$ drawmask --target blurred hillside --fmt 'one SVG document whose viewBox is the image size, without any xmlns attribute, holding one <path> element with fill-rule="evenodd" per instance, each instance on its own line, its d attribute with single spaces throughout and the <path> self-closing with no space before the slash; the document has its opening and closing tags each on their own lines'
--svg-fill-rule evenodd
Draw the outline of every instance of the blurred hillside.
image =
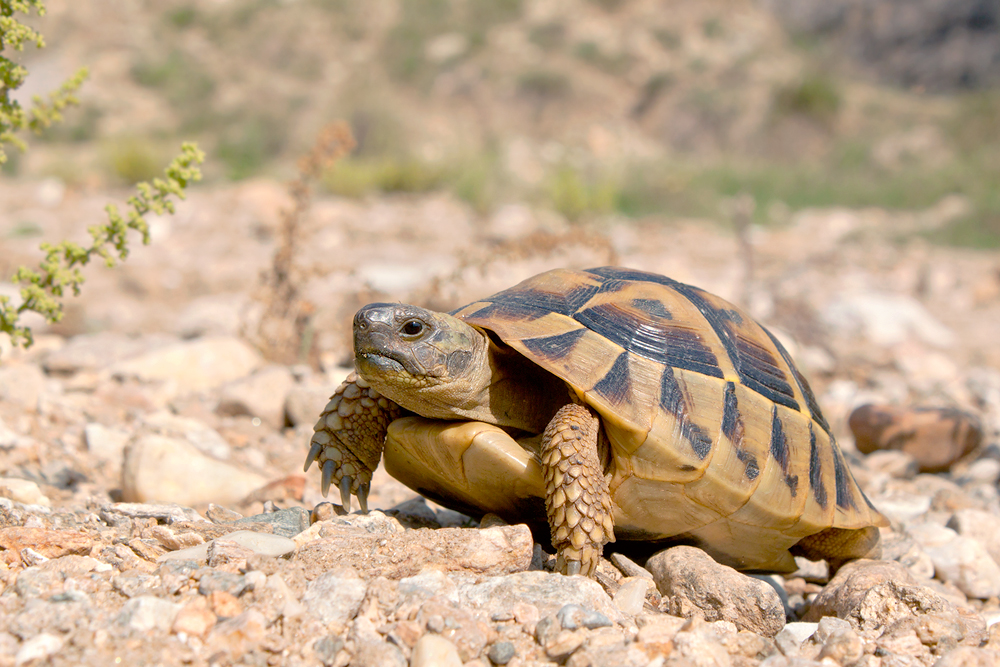
<svg viewBox="0 0 1000 667">
<path fill-rule="evenodd" d="M 852 2 L 597 0 L 240 0 L 131 2 L 52 0 L 42 24 L 51 48 L 23 55 L 31 71 L 26 96 L 51 89 L 79 64 L 91 66 L 81 108 L 71 112 L 67 123 L 40 141 L 7 171 L 24 176 L 55 176 L 72 187 L 136 181 L 156 173 L 181 138 L 195 138 L 209 154 L 209 182 L 263 175 L 285 178 L 325 121 L 348 118 L 359 141 L 358 153 L 328 174 L 324 185 L 335 193 L 359 198 L 374 192 L 449 190 L 484 214 L 511 200 L 550 206 L 570 220 L 608 215 L 724 218 L 721 203 L 742 191 L 754 195 L 756 222 L 783 222 L 794 209 L 837 205 L 922 210 L 959 194 L 958 213 L 926 233 L 938 240 L 984 246 L 1000 245 L 1000 95 L 987 88 L 998 68 L 997 2 Z"/>
</svg>

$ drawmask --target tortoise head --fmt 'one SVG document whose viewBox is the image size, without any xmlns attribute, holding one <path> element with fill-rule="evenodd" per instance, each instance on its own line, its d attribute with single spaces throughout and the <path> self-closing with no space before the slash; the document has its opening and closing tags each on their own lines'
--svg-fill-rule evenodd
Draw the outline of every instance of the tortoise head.
<svg viewBox="0 0 1000 667">
<path fill-rule="evenodd" d="M 407 409 L 427 417 L 453 419 L 465 415 L 464 406 L 474 407 L 482 404 L 492 376 L 488 355 L 488 341 L 483 332 L 450 315 L 403 304 L 373 303 L 360 309 L 354 319 L 354 344 L 356 369 L 379 392 Z"/>
</svg>

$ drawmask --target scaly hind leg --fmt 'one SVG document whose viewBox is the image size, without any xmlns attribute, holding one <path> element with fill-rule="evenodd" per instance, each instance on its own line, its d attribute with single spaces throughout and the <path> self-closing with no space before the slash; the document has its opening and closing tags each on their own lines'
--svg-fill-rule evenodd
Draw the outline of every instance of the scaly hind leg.
<svg viewBox="0 0 1000 667">
<path fill-rule="evenodd" d="M 878 560 L 881 556 L 880 532 L 877 527 L 871 526 L 859 529 L 844 529 L 832 527 L 802 539 L 790 549 L 793 554 L 806 557 L 811 560 L 827 560 L 831 575 L 845 563 L 851 560 L 865 558 Z"/>
<path fill-rule="evenodd" d="M 372 475 L 381 458 L 389 424 L 401 414 L 399 406 L 380 395 L 353 371 L 337 389 L 315 425 L 310 449 L 305 462 L 304 472 L 317 460 L 322 473 L 321 492 L 326 497 L 332 482 L 339 488 L 344 509 L 350 511 L 352 493 L 357 495 L 361 512 L 367 512 L 367 501 Z"/>
<path fill-rule="evenodd" d="M 603 473 L 598 453 L 599 419 L 588 406 L 577 404 L 568 404 L 559 410 L 547 426 L 542 439 L 540 455 L 545 482 L 546 509 L 551 531 L 552 542 L 557 551 L 557 569 L 566 574 L 594 575 L 606 542 L 614 542 L 612 503 L 608 485 Z"/>
</svg>

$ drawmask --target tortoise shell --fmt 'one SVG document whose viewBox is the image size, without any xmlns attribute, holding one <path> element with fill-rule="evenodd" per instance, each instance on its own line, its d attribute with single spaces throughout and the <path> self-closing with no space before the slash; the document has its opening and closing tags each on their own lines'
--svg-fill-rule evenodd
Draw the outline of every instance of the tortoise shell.
<svg viewBox="0 0 1000 667">
<path fill-rule="evenodd" d="M 698 544 L 719 560 L 746 569 L 795 569 L 787 548 L 830 527 L 851 531 L 887 523 L 859 488 L 809 386 L 778 339 L 739 308 L 703 290 L 655 274 L 613 267 L 584 270 L 552 270 L 452 312 L 457 318 L 486 331 L 559 379 L 599 413 L 610 446 L 609 483 L 615 507 L 615 532 L 620 540 L 684 540 Z"/>
</svg>

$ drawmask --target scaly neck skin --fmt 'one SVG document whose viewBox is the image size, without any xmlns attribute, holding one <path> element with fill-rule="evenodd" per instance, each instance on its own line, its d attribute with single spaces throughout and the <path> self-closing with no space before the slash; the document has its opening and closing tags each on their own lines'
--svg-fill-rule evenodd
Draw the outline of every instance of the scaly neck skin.
<svg viewBox="0 0 1000 667">
<path fill-rule="evenodd" d="M 529 362 L 514 350 L 500 347 L 483 335 L 479 335 L 466 372 L 439 384 L 397 392 L 387 388 L 386 395 L 399 403 L 403 407 L 424 417 L 449 420 L 462 419 L 474 420 L 534 433 L 540 433 L 556 410 L 567 401 L 559 398 L 558 407 L 551 407 L 549 397 L 565 393 L 563 384 Z"/>
</svg>

